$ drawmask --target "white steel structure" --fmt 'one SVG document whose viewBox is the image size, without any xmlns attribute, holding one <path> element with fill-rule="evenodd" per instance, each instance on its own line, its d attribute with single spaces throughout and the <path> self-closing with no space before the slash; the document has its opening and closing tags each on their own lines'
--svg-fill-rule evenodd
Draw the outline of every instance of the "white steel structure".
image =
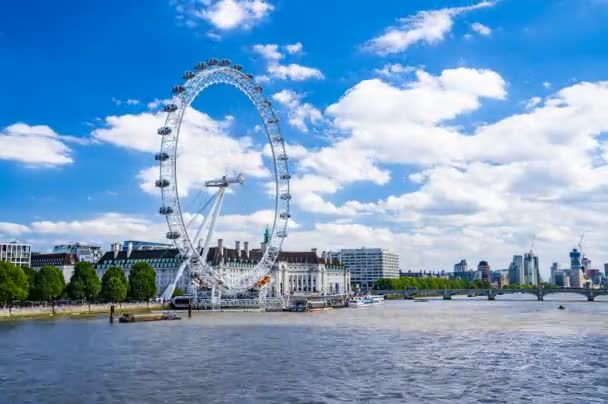
<svg viewBox="0 0 608 404">
<path fill-rule="evenodd" d="M 228 59 L 209 59 L 208 61 L 196 64 L 195 71 L 184 72 L 184 84 L 175 86 L 171 103 L 165 105 L 163 111 L 167 113 L 165 125 L 157 130 L 162 139 L 160 152 L 154 157 L 160 163 L 160 176 L 155 185 L 161 189 L 162 203 L 159 212 L 166 217 L 169 229 L 166 235 L 168 239 L 173 241 L 183 260 L 175 279 L 167 288 L 162 296 L 164 300 L 169 300 L 180 277 L 186 272 L 194 294 L 201 287 L 211 288 L 213 292 L 212 298 L 217 299 L 222 292 L 237 293 L 247 290 L 257 285 L 261 291 L 261 295 L 267 293 L 268 275 L 278 255 L 287 232 L 287 225 L 290 214 L 290 201 L 291 197 L 289 185 L 290 176 L 287 163 L 288 159 L 276 116 L 269 101 L 265 98 L 261 87 L 255 83 L 251 74 L 243 73 L 241 65 L 232 65 Z M 255 266 L 247 271 L 224 273 L 213 267 L 207 263 L 207 256 L 217 220 L 221 210 L 225 192 L 228 187 L 242 185 L 246 178 L 243 174 L 231 175 L 227 173 L 221 178 L 204 183 L 208 188 L 217 190 L 198 213 L 205 211 L 204 219 L 198 229 L 189 229 L 190 223 L 185 223 L 181 212 L 177 173 L 177 149 L 181 123 L 185 112 L 199 94 L 207 88 L 217 84 L 227 84 L 235 87 L 247 96 L 256 108 L 264 127 L 272 154 L 272 162 L 274 177 L 274 215 L 269 241 L 261 259 Z"/>
</svg>

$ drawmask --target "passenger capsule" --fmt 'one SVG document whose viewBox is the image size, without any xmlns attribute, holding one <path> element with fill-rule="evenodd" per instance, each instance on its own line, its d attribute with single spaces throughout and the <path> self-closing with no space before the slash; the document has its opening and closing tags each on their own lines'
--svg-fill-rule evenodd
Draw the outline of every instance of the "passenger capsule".
<svg viewBox="0 0 608 404">
<path fill-rule="evenodd" d="M 291 217 L 291 215 L 289 213 L 283 212 L 280 214 L 280 218 L 283 219 L 287 219 Z"/>
<path fill-rule="evenodd" d="M 173 213 L 174 211 L 172 207 L 168 206 L 162 206 L 161 208 L 160 206 L 159 213 L 162 215 L 168 215 Z"/>
<path fill-rule="evenodd" d="M 167 239 L 174 240 L 179 239 L 181 236 L 179 232 L 167 232 L 166 237 Z"/>
<path fill-rule="evenodd" d="M 284 174 L 279 177 L 283 180 L 287 180 L 291 179 L 291 175 L 289 174 Z"/>
<path fill-rule="evenodd" d="M 205 70 L 207 66 L 207 63 L 203 62 L 200 62 L 196 64 L 195 67 L 196 70 L 201 71 Z"/>
<path fill-rule="evenodd" d="M 185 80 L 189 80 L 193 79 L 196 75 L 194 72 L 190 71 L 186 71 L 185 73 L 184 71 L 183 78 Z"/>
<path fill-rule="evenodd" d="M 255 86 L 254 89 L 254 91 L 259 92 L 257 93 L 262 93 L 263 91 L 262 87 L 260 86 Z"/>
<path fill-rule="evenodd" d="M 270 124 L 274 124 L 279 122 L 280 121 L 276 118 L 272 118 L 268 120 L 267 123 Z"/>
<path fill-rule="evenodd" d="M 208 58 L 207 65 L 210 66 L 214 66 L 218 64 L 218 60 L 214 58 L 210 58 L 209 60 Z"/>
<path fill-rule="evenodd" d="M 222 66 L 230 66 L 231 64 L 231 63 L 230 59 L 222 59 L 221 61 L 220 59 L 219 65 Z"/>
<path fill-rule="evenodd" d="M 277 237 L 282 238 L 283 238 L 287 237 L 287 233 L 284 231 L 279 231 L 276 233 Z"/>
<path fill-rule="evenodd" d="M 177 85 L 172 88 L 172 93 L 176 94 L 180 94 L 184 92 L 185 91 L 185 87 L 181 85 Z"/>
<path fill-rule="evenodd" d="M 158 179 L 160 180 L 156 180 L 155 185 L 160 188 L 164 188 L 168 186 L 169 186 L 170 183 L 169 180 L 165 179 Z"/>
<path fill-rule="evenodd" d="M 155 160 L 158 161 L 165 161 L 169 159 L 169 155 L 167 153 L 163 152 L 159 153 L 158 152 L 155 156 Z"/>
<path fill-rule="evenodd" d="M 158 129 L 157 133 L 160 135 L 167 135 L 171 133 L 172 131 L 173 130 L 169 127 L 162 127 Z"/>
<path fill-rule="evenodd" d="M 278 160 L 282 161 L 286 161 L 288 160 L 288 156 L 284 153 L 277 155 Z"/>
<path fill-rule="evenodd" d="M 281 194 L 280 197 L 283 200 L 289 200 L 291 199 L 291 195 L 288 193 L 283 193 L 285 194 Z"/>
<path fill-rule="evenodd" d="M 280 143 L 284 141 L 284 138 L 280 136 L 275 136 L 271 138 L 273 142 Z"/>
<path fill-rule="evenodd" d="M 236 64 L 232 66 L 232 68 L 238 71 L 242 71 L 243 68 L 242 65 Z"/>
<path fill-rule="evenodd" d="M 264 100 L 263 103 L 263 105 L 267 107 L 271 107 L 272 105 L 272 103 L 268 100 Z"/>
<path fill-rule="evenodd" d="M 176 104 L 168 104 L 164 106 L 163 109 L 164 112 L 168 112 L 170 113 L 175 112 L 178 108 Z"/>
<path fill-rule="evenodd" d="M 251 80 L 253 80 L 254 77 L 253 74 L 249 73 L 246 73 L 247 78 Z"/>
</svg>

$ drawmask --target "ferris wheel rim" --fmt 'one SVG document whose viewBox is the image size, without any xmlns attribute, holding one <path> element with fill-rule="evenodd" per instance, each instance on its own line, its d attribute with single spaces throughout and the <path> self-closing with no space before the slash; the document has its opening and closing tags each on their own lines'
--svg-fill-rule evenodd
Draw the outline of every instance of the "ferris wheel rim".
<svg viewBox="0 0 608 404">
<path fill-rule="evenodd" d="M 162 205 L 159 212 L 165 216 L 169 230 L 166 237 L 172 240 L 179 253 L 187 260 L 190 271 L 198 274 L 204 279 L 225 289 L 235 291 L 248 289 L 271 271 L 287 233 L 287 227 L 290 216 L 290 178 L 284 141 L 278 123 L 278 119 L 270 103 L 263 94 L 262 88 L 253 80 L 253 76 L 242 72 L 240 66 L 212 59 L 205 63 L 196 64 L 197 73 L 187 72 L 183 75 L 186 82 L 173 88 L 174 96 L 170 104 L 165 105 L 163 109 L 167 114 L 164 126 L 158 129 L 158 133 L 162 135 L 161 150 L 156 159 L 159 161 L 160 175 L 156 183 L 161 190 Z M 197 247 L 193 242 L 185 224 L 180 200 L 177 173 L 177 149 L 181 127 L 186 110 L 191 107 L 192 102 L 207 88 L 219 84 L 225 84 L 233 86 L 248 97 L 262 121 L 267 142 L 270 146 L 274 181 L 274 213 L 268 245 L 255 267 L 235 279 L 225 279 L 207 263 L 206 257 L 202 257 Z"/>
</svg>

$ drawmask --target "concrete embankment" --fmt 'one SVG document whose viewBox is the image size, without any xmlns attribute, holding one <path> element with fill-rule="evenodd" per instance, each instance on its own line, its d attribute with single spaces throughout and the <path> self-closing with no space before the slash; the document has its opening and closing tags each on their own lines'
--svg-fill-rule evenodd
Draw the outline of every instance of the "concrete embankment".
<svg viewBox="0 0 608 404">
<path fill-rule="evenodd" d="M 0 308 L 0 321 L 4 320 L 46 318 L 80 316 L 95 316 L 105 314 L 109 315 L 111 304 L 84 304 L 56 305 L 53 309 L 53 305 L 44 305 L 28 307 L 24 307 Z M 115 315 L 125 312 L 147 312 L 153 310 L 159 310 L 165 308 L 160 303 L 123 303 L 121 304 L 115 304 Z"/>
</svg>

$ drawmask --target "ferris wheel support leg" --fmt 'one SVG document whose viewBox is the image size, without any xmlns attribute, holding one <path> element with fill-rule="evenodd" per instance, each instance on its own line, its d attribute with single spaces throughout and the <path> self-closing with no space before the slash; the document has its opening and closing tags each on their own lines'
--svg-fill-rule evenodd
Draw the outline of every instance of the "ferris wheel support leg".
<svg viewBox="0 0 608 404">
<path fill-rule="evenodd" d="M 211 216 L 212 216 L 210 225 L 201 256 L 203 260 L 206 260 L 209 249 L 210 241 L 213 236 L 216 220 L 219 214 L 223 200 L 225 187 L 219 189 L 217 199 L 212 209 Z"/>
<path fill-rule="evenodd" d="M 178 268 L 175 278 L 167 287 L 163 293 L 161 299 L 162 297 L 163 302 L 170 301 L 171 299 L 177 283 L 181 277 L 188 263 L 187 259 L 182 262 Z"/>
<path fill-rule="evenodd" d="M 202 234 L 207 225 L 208 221 L 210 215 L 206 215 L 193 240 L 193 244 L 195 248 L 198 248 L 198 246 Z M 211 209 L 210 208 L 210 212 L 213 212 L 216 208 L 217 202 L 218 202 L 217 198 L 220 192 L 216 192 L 210 199 L 215 201 L 214 202 Z"/>
</svg>

